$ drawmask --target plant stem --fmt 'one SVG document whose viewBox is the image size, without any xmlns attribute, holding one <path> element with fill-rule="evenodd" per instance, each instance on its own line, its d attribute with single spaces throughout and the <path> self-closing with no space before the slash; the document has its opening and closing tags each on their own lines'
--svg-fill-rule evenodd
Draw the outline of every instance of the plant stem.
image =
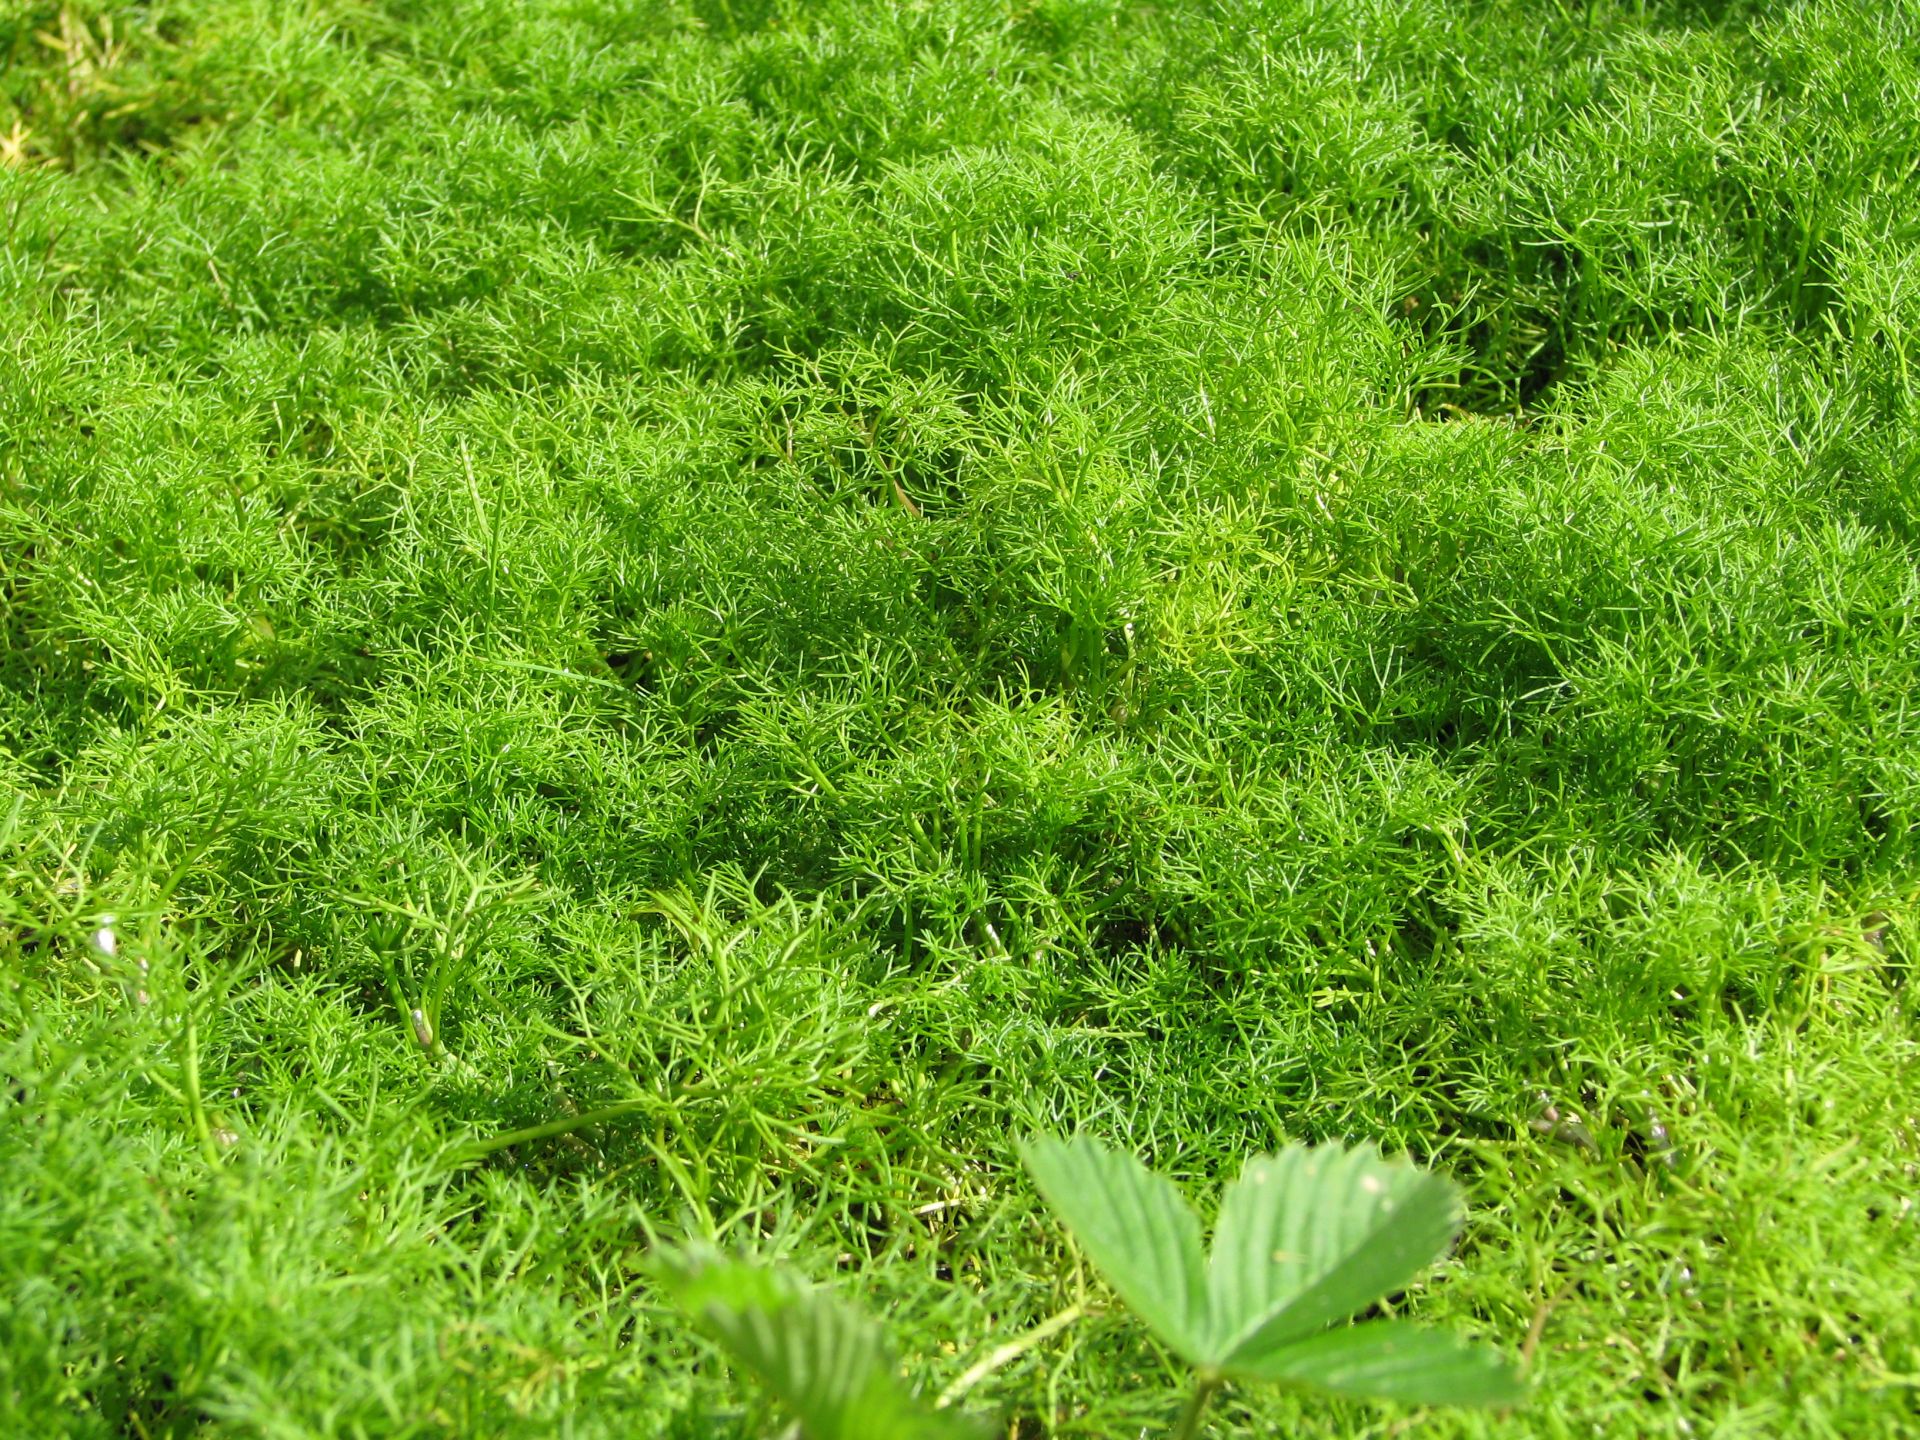
<svg viewBox="0 0 1920 1440">
<path fill-rule="evenodd" d="M 1205 1415 L 1215 1394 L 1221 1387 L 1222 1381 L 1203 1374 L 1196 1382 L 1195 1388 L 1176 1425 L 1170 1436 L 1170 1440 L 1195 1440 L 1201 1435 Z"/>
<path fill-rule="evenodd" d="M 454 1152 L 455 1163 L 469 1163 L 518 1144 L 554 1137 L 588 1126 L 624 1117 L 656 1106 L 659 1102 L 653 1096 L 613 1104 L 593 1111 L 564 1116 L 554 1120 L 466 1143 Z"/>
<path fill-rule="evenodd" d="M 958 1400 L 1001 1367 L 1019 1358 L 1031 1349 L 1078 1320 L 1085 1312 L 1084 1307 L 1076 1302 L 1012 1340 L 997 1347 L 972 1366 L 942 1392 L 935 1401 L 936 1408 L 945 1408 Z"/>
<path fill-rule="evenodd" d="M 221 1159 L 220 1150 L 212 1133 L 201 1090 L 196 1024 L 190 1010 L 184 1017 L 185 1058 L 183 1065 L 184 1090 L 192 1125 L 204 1156 L 210 1165 L 218 1165 Z"/>
</svg>

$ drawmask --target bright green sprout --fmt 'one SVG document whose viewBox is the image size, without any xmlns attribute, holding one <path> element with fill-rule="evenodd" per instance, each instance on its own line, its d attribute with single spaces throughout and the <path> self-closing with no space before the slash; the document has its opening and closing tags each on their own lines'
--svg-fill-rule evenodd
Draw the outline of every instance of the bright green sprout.
<svg viewBox="0 0 1920 1440">
<path fill-rule="evenodd" d="M 1023 1146 L 1023 1156 L 1044 1198 L 1068 1226 L 1096 1267 L 1155 1334 L 1195 1370 L 1195 1387 L 1173 1434 L 1180 1440 L 1198 1435 L 1213 1396 L 1228 1382 L 1285 1384 L 1351 1397 L 1424 1404 L 1511 1405 L 1524 1397 L 1524 1384 L 1498 1355 L 1445 1334 L 1391 1318 L 1347 1326 L 1346 1318 L 1399 1291 L 1450 1245 L 1460 1227 L 1461 1196 L 1448 1180 L 1405 1163 L 1388 1163 L 1372 1147 L 1297 1146 L 1250 1159 L 1223 1196 L 1210 1257 L 1203 1257 L 1200 1221 L 1171 1180 L 1091 1138 L 1035 1139 Z"/>
</svg>

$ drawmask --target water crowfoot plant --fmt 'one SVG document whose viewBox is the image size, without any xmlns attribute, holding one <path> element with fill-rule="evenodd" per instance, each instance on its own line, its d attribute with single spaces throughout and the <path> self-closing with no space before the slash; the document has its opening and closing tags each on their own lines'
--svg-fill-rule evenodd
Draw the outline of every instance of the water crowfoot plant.
<svg viewBox="0 0 1920 1440">
<path fill-rule="evenodd" d="M 449 1059 L 444 1019 L 449 988 L 464 973 L 470 948 L 491 917 L 532 900 L 537 884 L 532 878 L 495 879 L 456 855 L 449 864 L 454 876 L 437 895 L 430 882 L 422 882 L 416 895 L 410 883 L 403 900 L 343 894 L 341 902 L 373 913 L 367 937 L 379 959 L 393 1005 L 417 1047 L 436 1063 Z"/>
<path fill-rule="evenodd" d="M 1909 1419 L 1920 1360 L 1914 955 L 1920 896 L 1920 3 L 1893 0 L 4 0 L 0 21 L 0 1436 L 748 1437 L 730 1373 L 671 1314 L 627 1309 L 645 1223 L 686 1208 L 691 1232 L 777 1256 L 877 1318 L 912 1364 L 1027 1440 L 1157 1436 L 1179 1406 L 1149 1375 L 1189 1364 L 1128 1315 L 1047 1332 L 1048 1318 L 1118 1301 L 1090 1264 L 1070 1269 L 1005 1141 L 1037 1127 L 1108 1136 L 1222 1182 L 1288 1136 L 1353 1135 L 1442 1164 L 1473 1202 L 1472 1260 L 1391 1315 L 1526 1343 L 1526 1407 L 1423 1414 L 1428 1440 L 1890 1433 Z M 1192 1417 L 1225 1437 L 1345 1438 L 1362 1403 L 1222 1375 Z M 1245 1367 L 1373 1335 L 1382 1311 L 1240 1355 Z M 1188 1350 L 1211 1365 L 1246 1337 L 1216 1329 L 1205 1253 Z"/>
</svg>

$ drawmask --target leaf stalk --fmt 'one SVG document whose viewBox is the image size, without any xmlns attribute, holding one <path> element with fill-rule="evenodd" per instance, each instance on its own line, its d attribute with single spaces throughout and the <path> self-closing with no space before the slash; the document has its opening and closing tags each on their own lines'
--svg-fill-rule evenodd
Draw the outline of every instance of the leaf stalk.
<svg viewBox="0 0 1920 1440">
<path fill-rule="evenodd" d="M 1195 1440 L 1203 1433 L 1205 1416 L 1215 1395 L 1224 1384 L 1218 1377 L 1202 1373 L 1197 1379 L 1195 1387 L 1170 1436 L 1170 1440 Z"/>
</svg>

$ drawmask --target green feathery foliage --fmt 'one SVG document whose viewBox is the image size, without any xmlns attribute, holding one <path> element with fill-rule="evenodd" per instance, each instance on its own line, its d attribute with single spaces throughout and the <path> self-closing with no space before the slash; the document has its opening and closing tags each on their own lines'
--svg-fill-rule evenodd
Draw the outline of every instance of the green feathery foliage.
<svg viewBox="0 0 1920 1440">
<path fill-rule="evenodd" d="M 1392 1317 L 1496 1342 L 1530 1361 L 1525 1409 L 1423 1414 L 1429 1436 L 1889 1434 L 1915 1408 L 1914 1021 L 1907 980 L 1920 904 L 1920 14 L 1908 0 L 1178 0 L 21 0 L 0 25 L 0 1433 L 90 1436 L 750 1435 L 759 1417 L 648 1278 L 655 1241 L 750 1246 L 883 1314 L 918 1394 L 979 1374 L 966 1403 L 1016 1437 L 1136 1435 L 1179 1407 L 1180 1366 L 1121 1313 L 1027 1338 L 1094 1292 L 1017 1160 L 1022 1134 L 1097 1135 L 1200 1194 L 1290 1143 L 1364 1142 L 1458 1177 L 1470 1204 L 1459 1248 L 1391 1304 Z M 1217 1435 L 1382 1436 L 1410 1416 L 1292 1390 L 1235 1386 L 1211 1412 Z"/>
</svg>

